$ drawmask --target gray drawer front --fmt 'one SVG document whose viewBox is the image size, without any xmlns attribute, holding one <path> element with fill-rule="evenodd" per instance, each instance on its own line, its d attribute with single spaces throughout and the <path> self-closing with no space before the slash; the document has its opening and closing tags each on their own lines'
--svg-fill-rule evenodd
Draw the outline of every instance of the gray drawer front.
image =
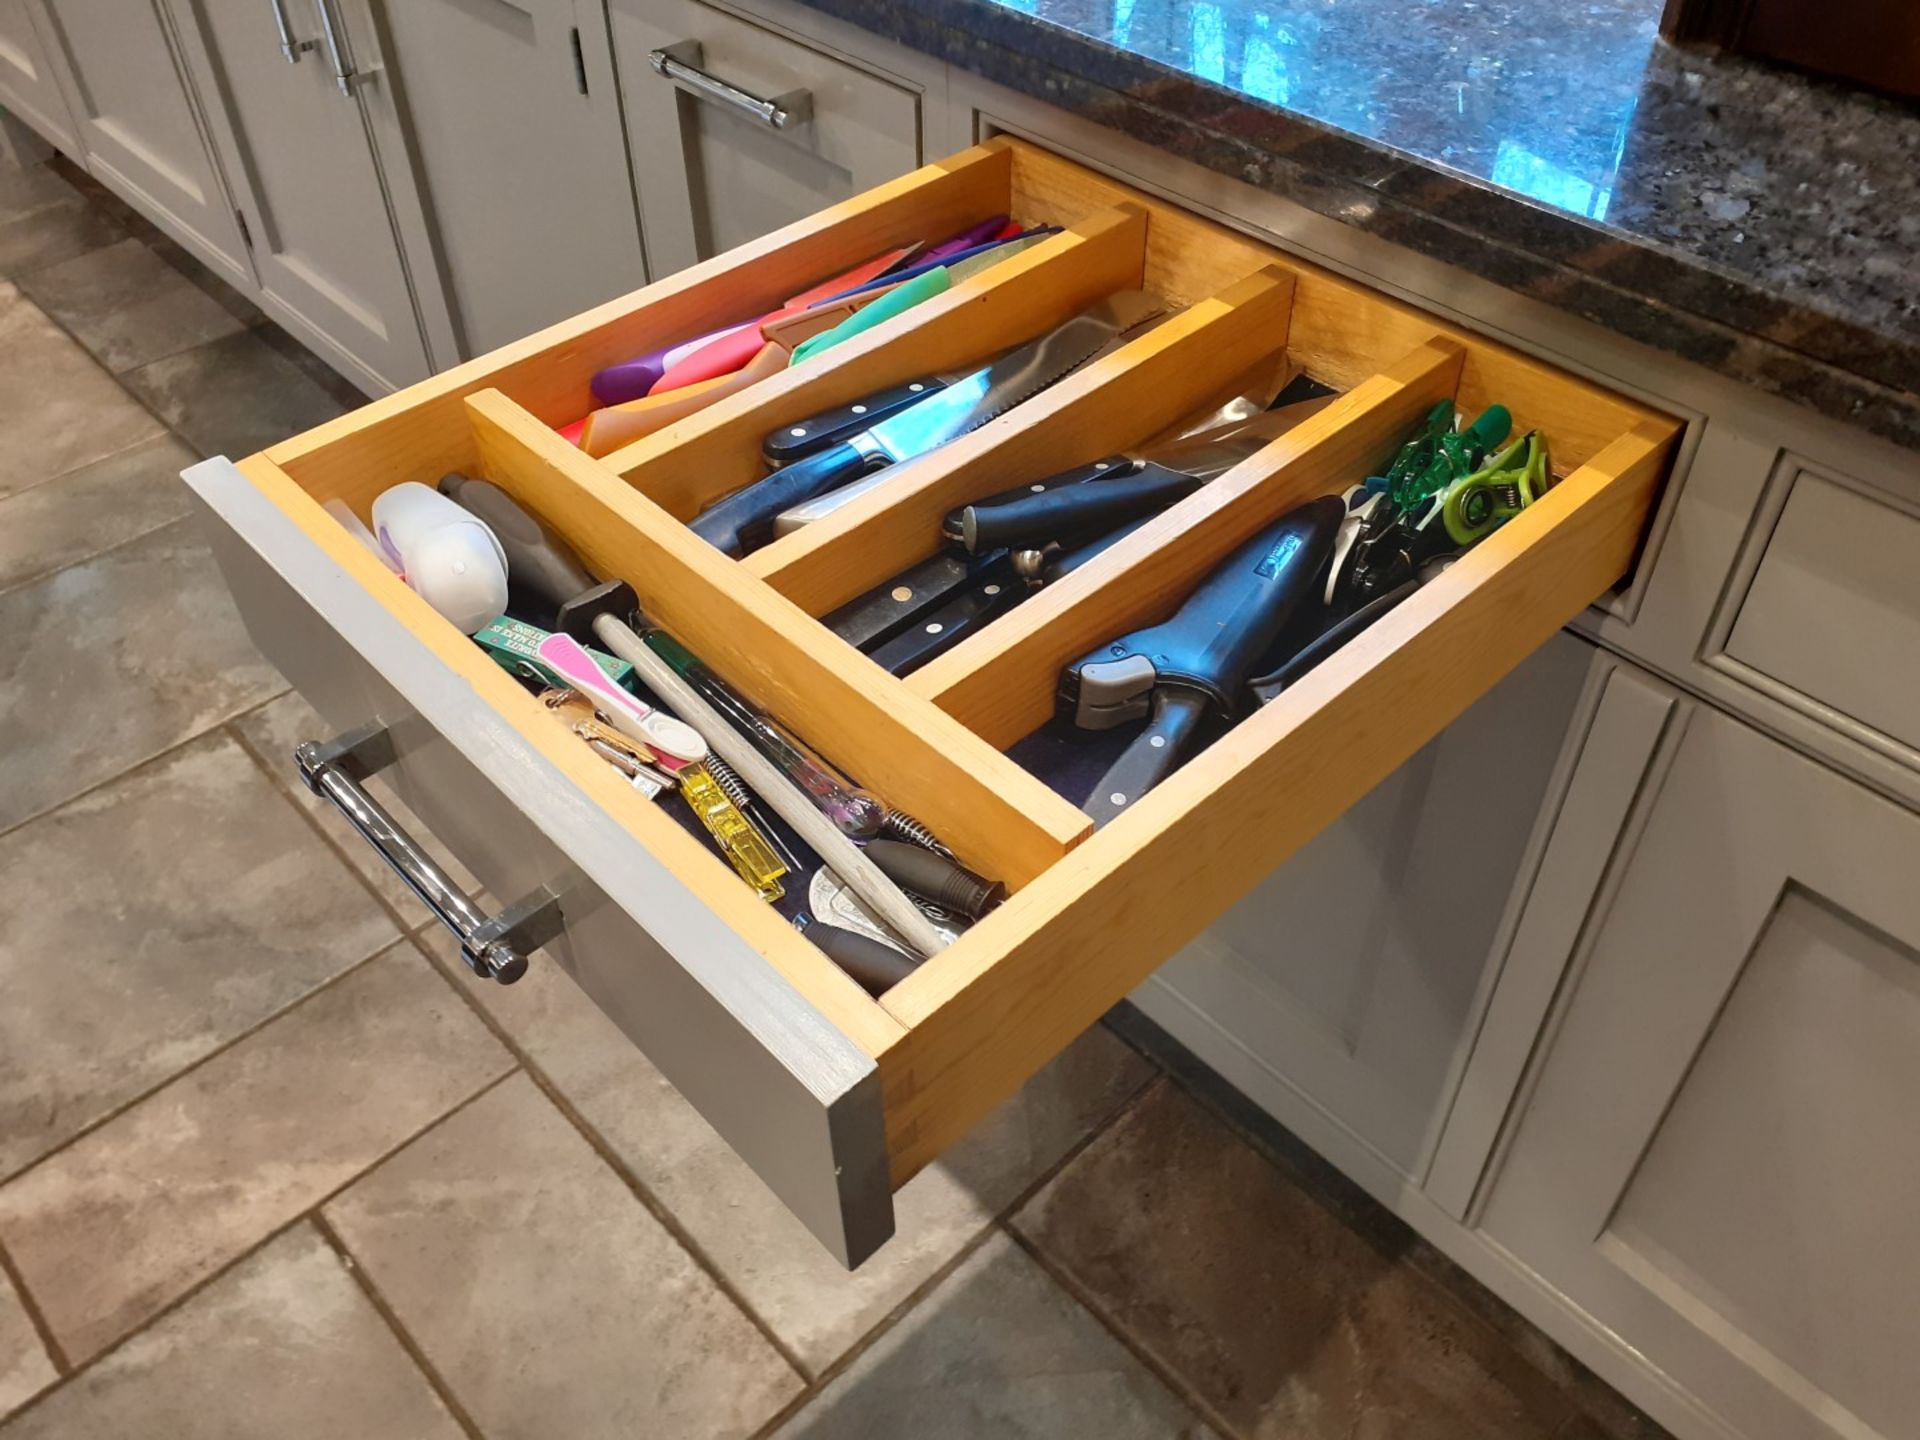
<svg viewBox="0 0 1920 1440">
<path fill-rule="evenodd" d="M 557 963 L 584 989 L 838 1258 L 856 1266 L 892 1234 L 893 1222 L 877 1068 L 626 833 L 529 746 L 375 598 L 343 574 L 299 527 L 225 460 L 213 460 L 185 472 L 217 559 L 252 639 L 339 733 L 380 722 L 395 736 L 395 785 L 433 831 L 414 839 L 461 859 L 502 905 L 545 886 L 561 897 L 565 929 L 532 963 Z"/>
<path fill-rule="evenodd" d="M 1709 644 L 1709 662 L 1732 663 L 1853 720 L 1920 755 L 1920 505 L 1839 475 L 1829 475 L 1784 457 L 1770 485 L 1780 507 L 1769 532 L 1761 516 L 1740 572 Z"/>
</svg>

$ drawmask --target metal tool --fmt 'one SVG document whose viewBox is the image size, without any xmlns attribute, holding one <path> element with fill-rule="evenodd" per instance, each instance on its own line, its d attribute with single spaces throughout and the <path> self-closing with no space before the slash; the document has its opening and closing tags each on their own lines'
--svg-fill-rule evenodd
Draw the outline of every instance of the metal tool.
<svg viewBox="0 0 1920 1440">
<path fill-rule="evenodd" d="M 816 805 L 847 837 L 865 840 L 879 834 L 887 809 L 880 799 L 855 784 L 765 710 L 740 695 L 663 630 L 651 629 L 643 636 L 648 644 L 755 745 L 770 762 L 814 799 Z"/>
<path fill-rule="evenodd" d="M 785 892 L 779 878 L 787 873 L 789 868 L 703 764 L 685 765 L 678 775 L 680 792 L 695 815 L 739 875 L 769 904 L 782 898 Z"/>
<path fill-rule="evenodd" d="M 1322 497 L 1299 506 L 1240 546 L 1201 582 L 1170 620 L 1121 637 L 1070 665 L 1061 675 L 1058 699 L 1063 712 L 1079 729 L 1102 730 L 1145 717 L 1149 723 L 1096 786 L 1085 807 L 1098 826 L 1111 820 L 1176 766 L 1206 717 L 1236 714 L 1250 669 L 1270 647 L 1302 599 L 1308 596 L 1330 549 L 1345 505 L 1336 497 Z"/>
<path fill-rule="evenodd" d="M 917 457 L 983 424 L 1063 377 L 1113 339 L 1161 312 L 1159 303 L 1140 291 L 1114 295 L 1040 337 L 849 439 L 806 457 L 708 508 L 689 527 L 725 554 L 738 555 L 767 534 L 775 517 L 785 510 L 868 472 Z"/>
</svg>

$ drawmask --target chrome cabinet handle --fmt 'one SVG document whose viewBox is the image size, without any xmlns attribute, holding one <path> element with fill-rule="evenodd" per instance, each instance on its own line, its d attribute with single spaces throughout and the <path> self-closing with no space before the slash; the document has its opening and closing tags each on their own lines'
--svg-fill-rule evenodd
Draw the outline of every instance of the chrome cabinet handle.
<svg viewBox="0 0 1920 1440">
<path fill-rule="evenodd" d="M 334 11 L 334 0 L 315 0 L 332 71 L 337 88 L 343 96 L 351 98 L 356 85 L 377 72 L 378 67 L 355 68 L 349 61 L 341 40 L 342 25 Z"/>
<path fill-rule="evenodd" d="M 559 935 L 563 918 L 557 897 L 543 888 L 495 918 L 485 915 L 447 874 L 364 788 L 362 781 L 394 762 L 396 755 L 390 731 L 374 725 L 323 744 L 308 741 L 298 745 L 293 753 L 304 785 L 336 808 L 458 940 L 463 958 L 476 975 L 510 985 L 527 972 L 527 954 Z"/>
<path fill-rule="evenodd" d="M 285 8 L 285 0 L 269 0 L 279 38 L 279 47 L 285 59 L 290 63 L 298 63 L 301 53 L 317 48 L 318 42 L 313 40 L 297 41 L 294 37 L 290 21 Z"/>
<path fill-rule="evenodd" d="M 648 58 L 651 66 L 658 74 L 691 91 L 748 113 L 775 130 L 783 130 L 806 122 L 812 118 L 812 98 L 809 90 L 797 89 L 768 99 L 754 95 L 703 69 L 703 47 L 698 40 L 686 40 L 651 51 Z"/>
</svg>

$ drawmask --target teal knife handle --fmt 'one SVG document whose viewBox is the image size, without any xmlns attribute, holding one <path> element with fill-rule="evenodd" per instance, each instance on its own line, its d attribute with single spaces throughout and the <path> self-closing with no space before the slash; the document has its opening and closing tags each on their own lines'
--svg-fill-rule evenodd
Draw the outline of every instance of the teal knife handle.
<svg viewBox="0 0 1920 1440">
<path fill-rule="evenodd" d="M 887 456 L 843 443 L 809 456 L 782 469 L 709 507 L 691 522 L 690 529 L 728 556 L 737 558 L 771 538 L 773 522 L 780 513 L 850 481 L 887 463 Z"/>
</svg>

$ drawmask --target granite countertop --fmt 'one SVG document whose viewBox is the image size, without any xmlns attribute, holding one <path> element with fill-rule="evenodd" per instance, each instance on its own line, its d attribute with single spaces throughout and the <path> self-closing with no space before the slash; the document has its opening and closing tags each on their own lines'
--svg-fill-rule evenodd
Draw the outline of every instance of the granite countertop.
<svg viewBox="0 0 1920 1440">
<path fill-rule="evenodd" d="M 1763 390 L 1920 450 L 1920 110 L 1757 63 L 1672 49 L 1656 36 L 1661 0 L 912 0 L 802 0 L 810 6 Z"/>
</svg>

